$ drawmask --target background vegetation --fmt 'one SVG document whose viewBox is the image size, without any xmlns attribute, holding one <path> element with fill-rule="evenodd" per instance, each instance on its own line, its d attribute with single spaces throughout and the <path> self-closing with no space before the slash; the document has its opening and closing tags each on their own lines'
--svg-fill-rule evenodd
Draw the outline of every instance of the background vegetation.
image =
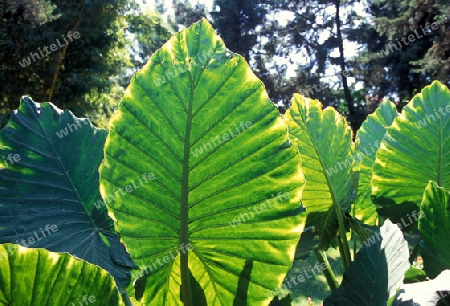
<svg viewBox="0 0 450 306">
<path fill-rule="evenodd" d="M 30 94 L 37 101 L 49 101 L 80 116 L 93 115 L 95 124 L 105 127 L 133 73 L 140 69 L 152 53 L 157 49 L 175 32 L 204 17 L 210 20 L 231 50 L 244 56 L 265 85 L 271 98 L 284 111 L 292 94 L 299 92 L 333 106 L 346 116 L 355 130 L 386 96 L 397 103 L 399 109 L 412 98 L 416 91 L 436 79 L 448 85 L 450 81 L 450 24 L 448 20 L 450 9 L 447 0 L 413 1 L 370 0 L 362 1 L 288 0 L 284 1 L 266 0 L 210 0 L 209 5 L 199 4 L 193 5 L 188 1 L 155 1 L 153 12 L 147 11 L 133 0 L 64 1 L 56 0 L 8 0 L 0 4 L 0 128 L 5 125 L 11 111 L 17 108 L 21 95 Z M 29 54 L 51 44 L 71 30 L 80 32 L 81 38 L 24 68 L 17 63 Z M 384 56 L 379 53 L 431 22 L 440 22 L 440 26 L 420 39 Z"/>
</svg>

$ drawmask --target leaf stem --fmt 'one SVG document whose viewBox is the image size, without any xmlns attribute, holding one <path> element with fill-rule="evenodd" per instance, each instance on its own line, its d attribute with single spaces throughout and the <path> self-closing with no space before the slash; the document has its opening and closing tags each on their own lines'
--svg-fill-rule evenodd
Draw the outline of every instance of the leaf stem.
<svg viewBox="0 0 450 306">
<path fill-rule="evenodd" d="M 342 212 L 339 207 L 339 205 L 336 205 L 336 213 L 338 221 L 339 227 L 339 235 L 338 239 L 340 243 L 339 244 L 343 265 L 344 270 L 348 270 L 347 269 L 351 262 L 351 258 L 350 251 L 346 235 L 342 213 Z"/>
<path fill-rule="evenodd" d="M 338 247 L 338 248 L 340 255 L 341 261 L 342 259 L 342 264 L 345 271 L 345 267 L 348 266 L 347 259 L 346 261 L 346 256 L 344 254 L 342 241 L 341 241 L 340 237 L 337 237 Z"/>
<path fill-rule="evenodd" d="M 352 226 L 350 224 L 351 235 L 353 242 L 353 251 L 352 255 L 353 261 L 356 255 L 356 251 L 357 247 L 356 242 L 355 232 Z M 354 221 L 356 217 L 355 218 L 356 212 L 356 205 L 353 200 L 352 211 L 352 218 L 348 218 L 353 222 Z"/>
<path fill-rule="evenodd" d="M 331 291 L 338 288 L 339 284 L 331 267 L 328 260 L 325 252 L 324 251 L 314 250 L 316 257 L 320 263 L 320 264 L 325 263 L 326 267 L 326 268 L 323 272 L 326 278 L 326 279 Z"/>
<path fill-rule="evenodd" d="M 189 174 L 190 136 L 192 124 L 192 111 L 193 95 L 195 87 L 193 80 L 189 73 L 191 82 L 191 94 L 187 114 L 186 132 L 184 142 L 184 153 L 182 179 L 181 197 L 180 220 L 180 251 L 180 263 L 180 270 L 182 285 L 183 302 L 185 306 L 193 306 L 192 299 L 189 271 L 188 256 L 189 251 L 187 247 L 189 243 L 189 220 L 188 216 L 189 208 Z"/>
<path fill-rule="evenodd" d="M 122 300 L 126 306 L 133 306 L 133 305 L 128 295 L 127 294 L 126 290 L 123 290 L 122 294 L 121 292 Z"/>
</svg>

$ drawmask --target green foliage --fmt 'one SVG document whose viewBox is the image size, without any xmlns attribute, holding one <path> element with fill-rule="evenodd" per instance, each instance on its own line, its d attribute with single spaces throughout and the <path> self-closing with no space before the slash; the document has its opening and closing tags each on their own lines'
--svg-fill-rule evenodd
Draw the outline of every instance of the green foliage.
<svg viewBox="0 0 450 306">
<path fill-rule="evenodd" d="M 31 23 L 31 24 L 38 25 L 51 21 L 59 17 L 55 12 L 56 6 L 48 0 L 39 0 L 35 1 L 27 0 L 23 1 L 17 0 L 8 0 L 3 2 L 8 8 L 9 11 L 14 14 L 22 14 L 24 20 Z"/>
<path fill-rule="evenodd" d="M 104 268 L 115 278 L 119 287 L 123 288 L 127 286 L 130 280 L 129 270 L 134 266 L 114 230 L 112 221 L 108 216 L 99 191 L 99 179 L 98 168 L 103 158 L 103 147 L 108 132 L 93 127 L 87 119 L 77 119 L 68 111 L 63 112 L 50 103 L 37 104 L 28 97 L 23 97 L 19 109 L 12 115 L 9 123 L 0 133 L 0 142 L 2 167 L 0 173 L 0 218 L 2 226 L 0 228 L 0 243 L 19 243 L 25 246 L 45 248 L 55 252 L 66 252 Z M 85 148 L 89 148 L 90 153 L 86 154 Z M 53 226 L 53 230 L 47 230 Z"/>
<path fill-rule="evenodd" d="M 110 120 L 113 114 L 117 111 L 119 103 L 121 99 L 125 92 L 125 90 L 121 85 L 115 84 L 111 87 L 109 92 L 99 92 L 98 90 L 94 89 L 85 95 L 85 101 L 90 101 L 87 105 L 86 116 L 95 126 L 105 129 L 107 129 Z"/>
<path fill-rule="evenodd" d="M 432 278 L 436 277 L 442 271 L 446 269 L 450 269 L 450 242 L 448 238 L 450 235 L 450 192 L 444 188 L 437 185 L 436 182 L 430 181 L 424 193 L 420 208 L 424 218 L 419 219 L 419 231 L 421 232 L 424 242 L 422 246 L 423 248 L 424 268 L 427 274 Z"/>
<path fill-rule="evenodd" d="M 357 136 L 359 141 L 356 153 L 356 161 L 359 166 L 359 180 L 357 197 L 355 201 L 355 216 L 366 224 L 372 225 L 376 225 L 378 220 L 378 215 L 376 211 L 376 207 L 372 202 L 371 196 L 372 192 L 372 186 L 371 182 L 373 165 L 375 161 L 376 154 L 385 135 L 387 129 L 398 115 L 395 106 L 389 101 L 384 101 L 373 114 L 369 115 L 358 131 Z"/>
<path fill-rule="evenodd" d="M 0 73 L 0 129 L 5 125 L 12 110 L 18 107 L 17 103 L 22 95 L 33 93 L 33 97 L 40 101 L 52 101 L 56 106 L 69 109 L 78 116 L 89 115 L 97 126 L 106 127 L 110 117 L 115 110 L 133 73 L 142 67 L 150 55 L 170 37 L 171 32 L 156 13 L 134 13 L 136 9 L 131 0 L 121 0 L 114 3 L 110 1 L 53 1 L 50 7 L 46 1 L 21 1 L 22 5 L 12 5 L 18 1 L 9 0 L 4 4 L 0 4 Z M 79 33 L 79 37 L 71 42 L 66 34 L 70 31 Z M 58 50 L 50 52 L 52 43 Z M 68 46 L 63 39 L 69 41 Z M 28 66 L 23 59 L 29 62 Z M 43 49 L 47 48 L 48 54 Z M 29 56 L 34 53 L 34 57 Z"/>
<path fill-rule="evenodd" d="M 428 278 L 426 272 L 421 269 L 419 269 L 413 266 L 411 266 L 405 273 L 404 283 L 406 284 L 420 282 L 428 280 L 426 279 Z"/>
<path fill-rule="evenodd" d="M 150 61 L 133 79 L 110 125 L 110 133 L 105 145 L 105 159 L 100 169 L 102 194 L 104 198 L 116 193 L 117 187 L 129 183 L 129 179 L 153 172 L 155 180 L 131 191 L 128 197 L 117 197 L 107 206 L 116 223 L 116 229 L 129 249 L 132 258 L 144 272 L 145 291 L 139 301 L 147 305 L 178 304 L 180 299 L 172 293 L 179 291 L 179 283 L 188 288 L 185 277 L 190 272 L 204 290 L 208 301 L 214 300 L 221 305 L 230 305 L 237 296 L 238 303 L 253 304 L 268 302 L 267 289 L 280 285 L 293 259 L 296 244 L 304 222 L 299 196 L 303 183 L 296 150 L 289 145 L 284 124 L 276 108 L 268 98 L 261 83 L 252 73 L 242 57 L 228 52 L 207 21 L 203 20 L 175 36 L 151 57 Z M 245 295 L 239 295 L 238 283 L 242 282 L 242 273 L 252 274 Z M 190 291 L 183 290 L 184 298 L 192 299 Z M 242 224 L 232 224 L 242 216 Z M 166 76 L 161 84 L 157 80 L 162 76 Z M 266 278 L 268 270 L 273 277 Z"/>
<path fill-rule="evenodd" d="M 410 1 L 406 0 L 393 1 L 389 0 L 372 1 L 368 11 L 372 18 L 361 22 L 356 30 L 355 37 L 357 41 L 366 45 L 366 50 L 358 55 L 355 60 L 355 64 L 364 76 L 365 82 L 365 88 L 369 89 L 372 95 L 379 98 L 388 96 L 394 98 L 399 102 L 408 102 L 421 88 L 430 83 L 430 80 L 439 80 L 444 84 L 449 84 L 450 66 L 450 37 L 448 34 L 449 24 L 448 20 L 449 12 L 448 0 L 433 0 L 424 2 L 417 0 Z M 432 22 L 437 24 L 431 27 Z M 412 37 L 411 42 L 407 37 Z"/>
<path fill-rule="evenodd" d="M 370 237 L 367 227 L 376 221 L 375 206 L 380 215 L 391 218 L 406 233 L 418 223 L 425 269 L 429 277 L 446 275 L 450 248 L 448 243 L 449 201 L 449 149 L 450 92 L 438 81 L 424 88 L 399 115 L 388 101 L 364 124 L 355 144 L 347 121 L 331 108 L 322 109 L 320 102 L 295 94 L 286 116 L 280 116 L 260 81 L 252 72 L 242 56 L 230 52 L 205 19 L 172 37 L 133 78 L 109 126 L 109 133 L 93 127 L 87 119 L 81 119 L 48 103 L 38 104 L 23 96 L 20 106 L 0 135 L 0 243 L 26 241 L 28 247 L 44 247 L 50 251 L 66 252 L 79 258 L 13 246 L 14 254 L 5 254 L 5 246 L 0 246 L 0 300 L 12 305 L 21 305 L 29 288 L 13 282 L 23 274 L 36 289 L 36 278 L 6 261 L 23 260 L 38 265 L 36 275 L 53 281 L 59 274 L 54 270 L 64 266 L 64 282 L 81 284 L 79 288 L 61 286 L 61 290 L 84 290 L 85 283 L 77 280 L 80 269 L 91 275 L 101 275 L 102 293 L 113 298 L 108 305 L 118 305 L 117 295 L 123 292 L 123 303 L 133 305 L 269 305 L 292 264 L 294 258 L 305 258 L 313 248 L 330 289 L 337 288 L 337 281 L 324 251 L 337 244 L 345 274 L 341 285 L 325 300 L 324 305 L 384 305 L 397 290 L 406 286 L 402 281 L 409 266 L 409 250 L 400 230 L 389 220 Z M 362 247 L 352 260 L 349 235 L 360 237 Z M 438 281 L 412 284 L 417 292 Z M 41 237 L 51 222 L 59 229 Z M 112 280 L 106 273 L 114 277 L 119 291 L 111 290 Z M 47 286 L 42 286 L 42 296 L 49 292 Z M 394 304 L 401 298 L 397 296 L 388 303 Z M 105 103 L 103 107 L 114 108 L 115 104 Z M 283 303 L 289 305 L 292 294 Z M 129 280 L 131 267 L 136 269 Z M 372 145 L 373 154 L 366 153 Z M 424 274 L 416 271 L 412 277 Z M 84 261 L 100 266 L 95 268 Z"/>
<path fill-rule="evenodd" d="M 134 39 L 137 43 L 131 45 L 132 50 L 130 54 L 130 59 L 134 68 L 127 72 L 127 76 L 141 69 L 148 60 L 151 54 L 152 54 L 158 49 L 172 36 L 172 32 L 164 23 L 158 14 L 151 12 L 146 12 L 145 14 L 139 13 L 131 13 L 126 15 L 127 31 L 134 35 Z M 127 77 L 126 81 L 123 85 L 128 85 L 129 77 Z"/>
<path fill-rule="evenodd" d="M 377 153 L 375 163 L 373 167 L 372 188 L 375 203 L 381 206 L 379 213 L 384 216 L 397 220 L 401 218 L 405 218 L 415 210 L 418 211 L 422 198 L 423 193 L 429 181 L 433 180 L 441 187 L 450 188 L 450 155 L 446 153 L 450 151 L 450 135 L 449 131 L 450 119 L 450 107 L 448 103 L 450 99 L 450 90 L 445 86 L 436 81 L 424 88 L 420 94 L 416 95 L 389 127 Z"/>
<path fill-rule="evenodd" d="M 51 1 L 55 9 L 47 22 L 38 24 L 31 22 L 26 16 L 27 10 L 34 10 L 30 6 L 14 11 L 7 4 L 0 4 L 0 25 L 3 44 L 0 53 L 0 101 L 11 110 L 17 108 L 17 102 L 23 94 L 33 93 L 34 97 L 41 101 L 53 100 L 59 107 L 70 108 L 80 115 L 85 107 L 81 99 L 86 92 L 96 89 L 100 92 L 104 92 L 110 85 L 109 77 L 120 67 L 126 65 L 125 56 L 124 34 L 118 16 L 126 7 L 125 0 L 113 4 L 109 1 Z M 79 37 L 71 42 L 67 36 L 68 31 L 79 33 Z M 19 63 L 30 56 L 30 52 L 37 54 L 29 59 L 30 64 L 23 67 Z M 57 50 L 50 52 L 47 56 L 44 47 L 50 48 L 51 44 L 56 44 Z M 33 5 L 39 6 L 41 2 L 37 2 Z M 70 43 L 65 43 L 64 38 Z M 59 39 L 59 45 L 55 39 Z"/>
<path fill-rule="evenodd" d="M 348 210 L 351 202 L 352 186 L 352 168 L 353 164 L 351 146 L 351 131 L 344 118 L 332 108 L 328 108 L 322 111 L 322 106 L 319 101 L 305 98 L 295 93 L 291 106 L 286 115 L 289 121 L 290 139 L 299 150 L 302 162 L 302 170 L 308 183 L 302 193 L 302 201 L 308 211 L 308 220 L 307 225 L 314 225 L 318 231 L 321 242 L 318 249 L 327 249 L 332 238 L 336 236 L 338 220 L 343 218 L 343 213 Z M 335 149 L 334 154 L 329 154 L 330 143 Z"/>
<path fill-rule="evenodd" d="M 340 287 L 336 290 L 324 301 L 324 305 L 361 305 L 374 306 L 385 305 L 388 299 L 396 293 L 396 289 L 401 285 L 405 272 L 409 266 L 408 258 L 409 252 L 407 243 L 403 238 L 402 233 L 398 227 L 387 220 L 385 223 L 356 255 L 355 260 L 344 274 L 344 278 Z"/>
<path fill-rule="evenodd" d="M 87 262 L 64 253 L 54 253 L 44 249 L 31 249 L 12 244 L 0 245 L 0 304 L 5 305 L 70 305 L 81 303 L 96 303 L 92 305 L 124 305 L 112 277 L 104 270 Z"/>
</svg>

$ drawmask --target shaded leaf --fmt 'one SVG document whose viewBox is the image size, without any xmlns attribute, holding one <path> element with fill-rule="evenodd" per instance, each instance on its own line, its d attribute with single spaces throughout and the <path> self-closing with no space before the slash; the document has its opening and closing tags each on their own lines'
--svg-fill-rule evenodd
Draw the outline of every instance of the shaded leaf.
<svg viewBox="0 0 450 306">
<path fill-rule="evenodd" d="M 103 146 L 108 132 L 93 127 L 87 119 L 77 119 L 70 111 L 62 111 L 50 103 L 35 103 L 28 97 L 23 97 L 19 109 L 14 111 L 8 124 L 0 133 L 0 155 L 18 157 L 14 163 L 5 164 L 4 160 L 0 159 L 4 169 L 0 171 L 0 243 L 12 242 L 30 247 L 43 248 L 57 252 L 67 252 L 103 268 L 112 274 L 120 287 L 126 287 L 130 280 L 130 268 L 133 264 L 114 230 L 112 221 L 107 214 L 104 206 L 100 205 L 99 180 L 98 166 L 103 158 Z"/>
<path fill-rule="evenodd" d="M 305 260 L 310 254 L 310 252 L 314 251 L 317 247 L 320 241 L 318 233 L 313 226 L 312 226 L 305 228 L 300 237 L 299 243 L 298 243 L 295 255 L 295 260 Z"/>
<path fill-rule="evenodd" d="M 349 306 L 358 306 L 362 305 L 373 306 L 386 305 L 390 297 L 393 296 L 402 283 L 405 271 L 410 267 L 408 262 L 409 252 L 407 243 L 403 238 L 402 233 L 398 227 L 387 220 L 384 224 L 360 251 L 355 255 L 355 261 L 351 263 L 344 276 L 341 286 L 332 293 L 324 302 L 324 306 L 336 305 Z"/>
<path fill-rule="evenodd" d="M 272 306 L 291 306 L 293 301 L 289 293 L 288 295 L 283 298 L 279 299 L 279 298 L 277 295 L 271 302 L 269 305 Z"/>
</svg>

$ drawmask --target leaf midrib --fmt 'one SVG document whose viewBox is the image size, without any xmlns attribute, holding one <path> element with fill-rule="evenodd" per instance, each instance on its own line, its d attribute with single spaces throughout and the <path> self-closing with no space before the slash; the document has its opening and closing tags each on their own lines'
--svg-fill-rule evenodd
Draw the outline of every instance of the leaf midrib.
<svg viewBox="0 0 450 306">
<path fill-rule="evenodd" d="M 444 145 L 443 140 L 444 142 L 443 131 L 443 125 L 442 114 L 440 114 L 439 119 L 440 128 L 439 139 L 439 148 L 438 165 L 437 182 L 438 186 L 443 186 L 443 156 L 444 154 L 443 149 Z M 441 99 L 437 99 L 437 101 L 440 101 Z M 443 97 L 442 99 L 445 100 Z"/>
<path fill-rule="evenodd" d="M 188 215 L 189 207 L 189 175 L 190 137 L 192 126 L 193 110 L 193 101 L 196 84 L 192 72 L 187 70 L 191 84 L 189 100 L 187 112 L 187 118 L 184 142 L 184 154 L 182 168 L 181 197 L 180 220 L 180 246 L 186 246 L 186 251 L 180 252 L 180 270 L 183 294 L 184 296 L 184 304 L 188 306 L 192 305 L 192 299 L 189 273 L 188 256 L 188 251 L 187 246 L 189 242 L 189 219 Z M 198 36 L 197 47 L 197 57 L 198 54 L 202 29 L 200 28 Z"/>
<path fill-rule="evenodd" d="M 315 153 L 320 163 L 322 170 L 323 171 L 321 171 L 325 178 L 329 189 L 332 200 L 332 204 L 330 208 L 333 207 L 336 211 L 336 215 L 338 212 L 338 208 L 340 211 L 340 206 L 338 201 L 337 200 L 335 192 L 327 173 L 326 173 L 325 169 L 325 165 L 323 160 L 317 149 L 318 146 L 314 140 L 311 135 L 312 135 L 308 126 L 306 118 L 305 118 L 304 122 L 305 128 L 308 134 L 308 136 L 313 146 L 314 150 Z M 322 122 L 323 120 L 323 113 L 322 115 Z M 305 106 L 306 108 L 306 104 L 305 102 Z M 329 213 L 332 214 L 332 212 Z"/>
</svg>

